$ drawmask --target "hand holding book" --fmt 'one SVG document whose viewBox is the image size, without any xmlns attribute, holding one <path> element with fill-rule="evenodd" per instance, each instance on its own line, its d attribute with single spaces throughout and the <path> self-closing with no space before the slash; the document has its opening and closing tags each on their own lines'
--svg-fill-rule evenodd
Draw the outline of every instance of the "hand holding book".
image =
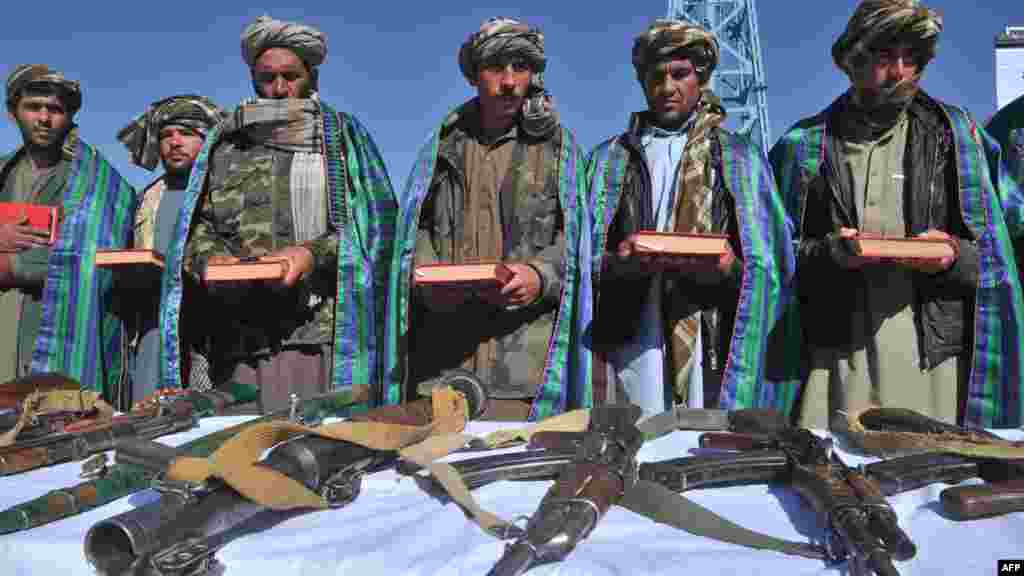
<svg viewBox="0 0 1024 576">
<path fill-rule="evenodd" d="M 834 246 L 833 256 L 842 267 L 849 269 L 858 269 L 869 264 L 885 264 L 902 266 L 926 274 L 936 274 L 949 269 L 957 259 L 959 252 L 959 241 L 944 231 L 931 229 L 914 237 L 906 238 L 893 238 L 863 233 L 851 228 L 840 228 L 837 238 L 838 242 L 838 250 Z"/>
<path fill-rule="evenodd" d="M 18 252 L 36 247 L 48 246 L 50 237 L 50 233 L 30 225 L 27 217 L 23 216 L 14 220 L 0 223 L 0 252 Z"/>
</svg>

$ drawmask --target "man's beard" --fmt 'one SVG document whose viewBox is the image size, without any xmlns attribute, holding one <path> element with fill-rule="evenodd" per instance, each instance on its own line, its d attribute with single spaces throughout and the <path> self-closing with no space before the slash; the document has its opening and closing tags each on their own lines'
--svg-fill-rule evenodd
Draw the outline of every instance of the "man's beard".
<svg viewBox="0 0 1024 576">
<path fill-rule="evenodd" d="M 888 110 L 904 108 L 916 95 L 919 89 L 919 77 L 915 76 L 892 84 L 881 87 L 878 91 L 866 92 L 855 88 L 854 93 L 855 104 L 866 110 L 876 110 L 882 112 Z"/>
</svg>

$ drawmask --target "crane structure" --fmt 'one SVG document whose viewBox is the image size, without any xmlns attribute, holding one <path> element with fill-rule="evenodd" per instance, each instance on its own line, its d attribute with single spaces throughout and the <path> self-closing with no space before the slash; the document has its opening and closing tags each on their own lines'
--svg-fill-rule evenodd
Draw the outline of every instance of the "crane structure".
<svg viewBox="0 0 1024 576">
<path fill-rule="evenodd" d="M 710 80 L 710 87 L 721 100 L 727 112 L 729 128 L 746 136 L 766 153 L 771 145 L 767 106 L 765 76 L 760 44 L 755 0 L 669 0 L 668 18 L 689 21 L 713 33 L 718 39 L 721 54 L 718 65 Z"/>
</svg>

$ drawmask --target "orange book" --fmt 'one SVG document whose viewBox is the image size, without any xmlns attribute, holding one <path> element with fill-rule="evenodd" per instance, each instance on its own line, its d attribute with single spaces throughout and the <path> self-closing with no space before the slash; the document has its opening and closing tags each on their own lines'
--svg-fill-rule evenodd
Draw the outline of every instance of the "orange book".
<svg viewBox="0 0 1024 576">
<path fill-rule="evenodd" d="M 114 285 L 116 289 L 132 289 L 159 290 L 161 276 L 165 267 L 164 256 L 159 252 L 148 249 L 101 249 L 96 251 L 95 262 L 95 267 L 110 270 L 114 275 Z"/>
<path fill-rule="evenodd" d="M 707 258 L 715 262 L 728 251 L 728 236 L 719 234 L 696 234 L 643 231 L 633 234 L 630 238 L 634 244 L 634 253 L 644 255 L 675 256 L 691 258 Z"/>
<path fill-rule="evenodd" d="M 208 263 L 203 278 L 203 282 L 249 281 L 266 280 L 282 280 L 287 272 L 287 263 L 283 259 L 264 257 L 246 257 L 244 258 L 235 258 L 228 262 Z"/>
<path fill-rule="evenodd" d="M 492 263 L 480 263 L 453 265 L 449 264 L 436 264 L 417 266 L 414 271 L 414 282 L 418 285 L 461 287 L 472 289 L 486 289 L 490 288 L 499 289 L 510 281 L 515 274 L 506 264 L 490 262 Z"/>
<path fill-rule="evenodd" d="M 0 202 L 0 222 L 8 223 L 17 221 L 23 218 L 28 218 L 27 225 L 49 234 L 48 244 L 52 244 L 55 242 L 61 218 L 62 212 L 60 206 L 49 206 L 34 204 L 22 203 Z"/>
<path fill-rule="evenodd" d="M 889 238 L 867 235 L 859 235 L 852 240 L 854 251 L 858 256 L 881 261 L 899 259 L 931 259 L 936 260 L 955 256 L 954 248 L 945 240 L 928 238 Z"/>
</svg>

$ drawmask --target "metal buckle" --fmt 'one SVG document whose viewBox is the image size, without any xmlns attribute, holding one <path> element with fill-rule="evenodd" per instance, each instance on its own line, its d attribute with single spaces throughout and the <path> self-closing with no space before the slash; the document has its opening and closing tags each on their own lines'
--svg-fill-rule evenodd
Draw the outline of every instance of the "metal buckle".
<svg viewBox="0 0 1024 576">
<path fill-rule="evenodd" d="M 151 483 L 151 487 L 162 496 L 167 495 L 178 497 L 183 505 L 193 505 L 197 504 L 201 498 L 208 494 L 210 490 L 207 484 L 199 482 L 169 480 L 162 476 L 156 476 Z"/>
<path fill-rule="evenodd" d="M 198 538 L 190 538 L 153 554 L 150 561 L 154 573 L 158 576 L 198 576 L 208 572 L 212 558 L 216 551 L 205 540 Z"/>
<path fill-rule="evenodd" d="M 349 466 L 338 471 L 330 477 L 321 485 L 320 494 L 326 501 L 330 508 L 340 508 L 352 502 L 360 493 L 363 472 L 361 468 L 356 466 Z"/>
<path fill-rule="evenodd" d="M 82 467 L 79 477 L 85 479 L 92 480 L 104 477 L 109 469 L 108 462 L 108 458 L 106 453 L 99 453 L 84 461 Z"/>
<path fill-rule="evenodd" d="M 90 449 L 89 444 L 84 434 L 78 434 L 73 436 L 71 443 L 71 461 L 80 461 L 90 456 Z"/>
<path fill-rule="evenodd" d="M 304 423 L 304 415 L 299 412 L 301 401 L 298 395 L 293 392 L 289 397 L 289 414 L 288 419 L 293 423 L 303 425 Z"/>
</svg>

